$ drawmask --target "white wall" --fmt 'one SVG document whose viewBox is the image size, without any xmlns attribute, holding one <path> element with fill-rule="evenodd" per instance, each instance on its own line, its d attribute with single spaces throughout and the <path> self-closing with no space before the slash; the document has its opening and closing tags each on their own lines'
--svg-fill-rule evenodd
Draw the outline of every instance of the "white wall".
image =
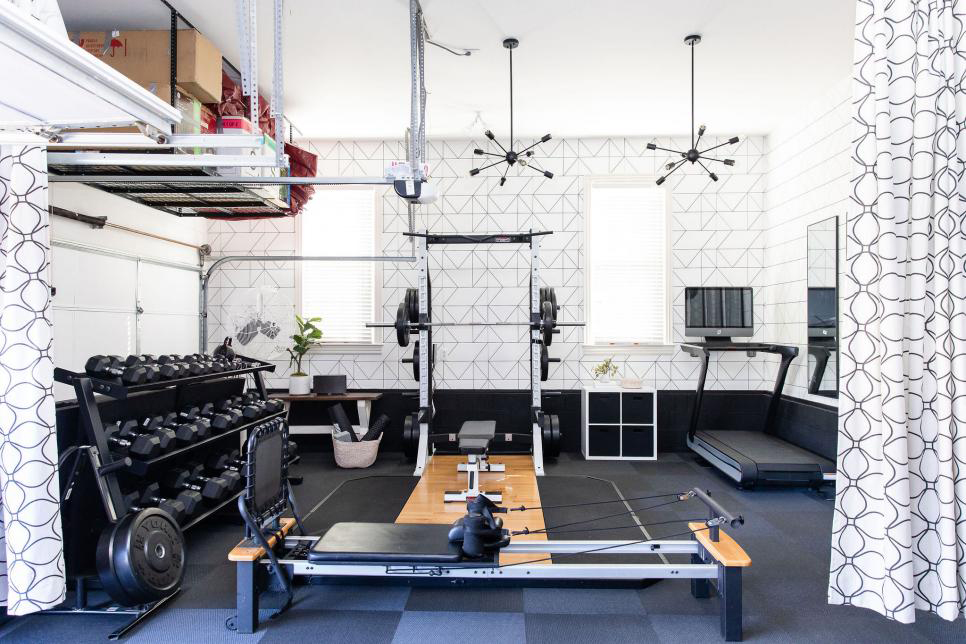
<svg viewBox="0 0 966 644">
<path fill-rule="evenodd" d="M 645 149 L 651 137 L 555 139 L 538 147 L 536 160 L 557 175 L 550 181 L 528 170 L 511 170 L 506 186 L 500 189 L 495 169 L 471 178 L 468 170 L 480 164 L 472 149 L 487 146 L 487 140 L 445 140 L 428 142 L 428 161 L 442 197 L 437 203 L 420 209 L 417 226 L 437 231 L 505 231 L 547 229 L 555 231 L 543 244 L 544 281 L 555 287 L 564 320 L 584 319 L 583 182 L 590 175 L 657 175 L 671 157 Z M 698 167 L 687 164 L 667 181 L 672 193 L 672 345 L 651 353 L 614 353 L 622 375 L 640 377 L 645 385 L 665 389 L 689 389 L 695 387 L 699 361 L 680 352 L 675 343 L 682 341 L 684 286 L 756 286 L 756 323 L 760 330 L 763 322 L 764 210 L 763 137 L 752 135 L 720 155 L 735 158 L 736 166 L 720 168 L 721 181 L 714 183 Z M 516 249 L 485 247 L 452 247 L 432 251 L 434 319 L 526 319 L 528 258 Z M 253 320 L 277 322 L 283 329 L 276 339 L 259 333 L 249 346 L 235 348 L 256 358 L 281 359 L 278 349 L 292 332 L 296 276 L 291 264 L 229 264 L 212 279 L 208 348 Z M 526 328 L 450 328 L 433 336 L 438 345 L 437 386 L 445 388 L 527 388 L 529 373 Z M 351 388 L 413 388 L 410 366 L 398 362 L 412 350 L 398 348 L 389 331 L 380 350 L 374 353 L 313 352 L 308 365 L 311 374 L 348 374 Z M 237 254 L 295 254 L 297 219 L 210 223 L 213 256 Z M 381 176 L 391 160 L 406 158 L 400 141 L 316 141 L 321 156 L 318 172 L 324 176 Z M 564 360 L 550 367 L 549 388 L 575 388 L 592 381 L 591 368 L 606 355 L 588 355 L 582 347 L 582 331 L 570 327 L 554 340 L 549 353 Z M 762 388 L 763 360 L 728 354 L 710 365 L 708 387 L 732 389 Z M 382 251 L 409 255 L 409 241 L 400 234 L 406 229 L 405 204 L 391 193 L 382 199 Z M 413 267 L 384 265 L 380 319 L 391 320 L 406 287 L 415 284 Z M 658 146 L 681 149 L 686 139 L 657 138 Z M 283 386 L 288 363 L 283 358 L 272 386 Z M 633 287 L 627 288 L 627 298 L 636 297 Z"/>
<path fill-rule="evenodd" d="M 850 79 L 845 78 L 788 119 L 783 127 L 769 135 L 766 140 L 768 165 L 765 198 L 767 224 L 765 250 L 765 341 L 799 346 L 799 354 L 789 371 L 785 394 L 833 405 L 834 399 L 808 395 L 806 276 L 807 226 L 834 216 L 838 216 L 840 269 L 843 265 L 845 218 L 849 195 L 850 149 L 852 129 Z M 842 287 L 839 282 L 839 298 Z"/>
<path fill-rule="evenodd" d="M 165 353 L 190 353 L 198 350 L 198 253 L 191 248 L 111 228 L 98 229 L 57 216 L 51 216 L 51 284 L 57 291 L 53 298 L 54 362 L 56 366 L 81 371 L 88 356 L 96 354 Z M 197 245 L 205 243 L 205 222 L 200 219 L 181 219 L 83 185 L 62 183 L 50 183 L 50 204 L 90 216 L 107 216 L 109 222 Z M 58 399 L 74 398 L 73 390 L 58 383 L 54 391 Z"/>
</svg>

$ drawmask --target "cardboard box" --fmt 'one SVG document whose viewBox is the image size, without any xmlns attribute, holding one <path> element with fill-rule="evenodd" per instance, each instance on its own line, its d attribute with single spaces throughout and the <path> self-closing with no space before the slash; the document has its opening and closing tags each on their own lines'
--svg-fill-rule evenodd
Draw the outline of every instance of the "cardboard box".
<svg viewBox="0 0 966 644">
<path fill-rule="evenodd" d="M 155 83 L 158 87 L 170 85 L 170 32 L 166 30 L 133 30 L 127 31 L 73 32 L 69 35 L 71 40 L 93 55 L 145 87 Z M 222 91 L 222 53 L 207 39 L 197 31 L 192 29 L 178 30 L 177 85 L 205 103 L 220 103 Z"/>
</svg>

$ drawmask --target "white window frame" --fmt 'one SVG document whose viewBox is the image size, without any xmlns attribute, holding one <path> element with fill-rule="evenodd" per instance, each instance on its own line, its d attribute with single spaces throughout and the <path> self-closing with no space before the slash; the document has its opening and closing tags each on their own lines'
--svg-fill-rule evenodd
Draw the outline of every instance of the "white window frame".
<svg viewBox="0 0 966 644">
<path fill-rule="evenodd" d="M 309 353 L 326 354 L 359 353 L 381 353 L 383 347 L 382 336 L 379 329 L 373 329 L 372 342 L 330 342 L 325 340 L 324 335 L 322 342 L 311 349 Z M 383 210 L 382 205 L 386 189 L 372 188 L 374 202 L 373 209 L 373 256 L 381 255 Z M 373 266 L 373 309 L 371 313 L 371 321 L 376 321 L 382 305 L 383 262 L 371 262 Z M 296 261 L 295 266 L 295 298 L 294 307 L 297 314 L 302 316 L 302 276 L 304 261 Z M 296 247 L 296 255 L 303 256 L 302 231 L 302 218 L 304 212 L 295 217 Z M 362 187 L 346 185 L 347 186 L 315 186 L 316 191 L 366 189 Z"/>
<path fill-rule="evenodd" d="M 584 279 L 584 313 L 588 326 L 584 335 L 583 354 L 588 355 L 645 354 L 668 353 L 674 351 L 672 323 L 672 308 L 671 277 L 672 255 L 671 220 L 672 194 L 668 185 L 664 185 L 665 197 L 665 285 L 665 337 L 663 342 L 605 343 L 601 344 L 588 342 L 593 336 L 590 326 L 591 317 L 590 312 L 592 287 L 591 282 L 591 247 L 592 187 L 596 184 L 648 184 L 656 187 L 656 177 L 652 175 L 590 175 L 583 178 L 582 186 L 584 207 L 584 256 L 585 260 Z"/>
</svg>

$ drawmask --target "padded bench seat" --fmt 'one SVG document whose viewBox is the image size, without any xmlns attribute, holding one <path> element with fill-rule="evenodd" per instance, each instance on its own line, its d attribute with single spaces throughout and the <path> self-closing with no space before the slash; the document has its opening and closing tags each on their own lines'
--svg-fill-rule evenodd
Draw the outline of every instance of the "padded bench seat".
<svg viewBox="0 0 966 644">
<path fill-rule="evenodd" d="M 458 436 L 458 447 L 461 454 L 472 454 L 481 455 L 486 453 L 490 442 L 495 437 L 496 421 L 487 420 L 485 421 L 465 421 L 461 427 Z"/>
<path fill-rule="evenodd" d="M 425 524 L 341 522 L 333 525 L 309 550 L 308 561 L 315 563 L 335 563 L 458 564 L 464 561 L 459 545 L 449 543 L 450 525 Z M 473 565 L 480 566 L 481 560 L 473 560 Z M 492 556 L 489 561 L 483 561 L 482 566 L 493 562 Z"/>
</svg>

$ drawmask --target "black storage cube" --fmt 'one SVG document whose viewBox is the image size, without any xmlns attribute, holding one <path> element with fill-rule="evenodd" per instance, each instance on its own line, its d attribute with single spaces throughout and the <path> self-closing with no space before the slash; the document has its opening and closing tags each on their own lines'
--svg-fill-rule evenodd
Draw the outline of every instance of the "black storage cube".
<svg viewBox="0 0 966 644">
<path fill-rule="evenodd" d="M 621 442 L 621 430 L 619 425 L 590 425 L 588 430 L 589 456 L 620 456 Z"/>
<path fill-rule="evenodd" d="M 594 393 L 589 396 L 588 420 L 590 424 L 599 423 L 611 423 L 618 424 L 621 422 L 620 413 L 620 393 Z"/>
<path fill-rule="evenodd" d="M 624 425 L 622 428 L 622 440 L 623 450 L 622 455 L 625 457 L 654 457 L 654 430 L 652 426 L 640 426 Z"/>
<path fill-rule="evenodd" d="M 621 393 L 623 409 L 621 422 L 624 424 L 654 424 L 654 419 L 653 415 L 654 407 L 654 394 L 650 392 L 640 392 L 626 393 Z"/>
</svg>

